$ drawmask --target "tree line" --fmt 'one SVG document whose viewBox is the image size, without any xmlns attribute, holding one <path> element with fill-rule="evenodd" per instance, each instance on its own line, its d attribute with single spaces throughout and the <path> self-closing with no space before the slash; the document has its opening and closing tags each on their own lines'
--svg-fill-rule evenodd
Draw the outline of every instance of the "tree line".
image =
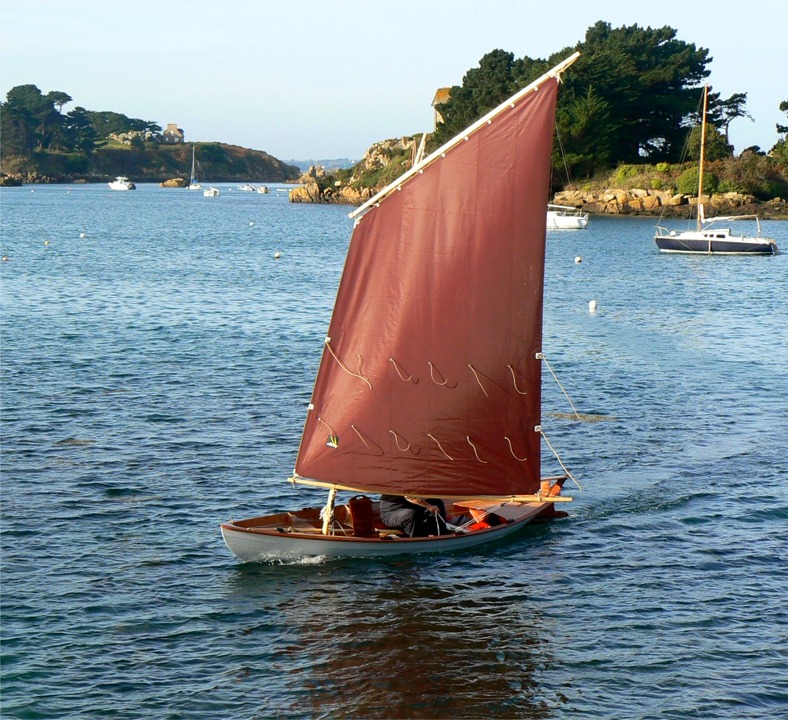
<svg viewBox="0 0 788 720">
<path fill-rule="evenodd" d="M 30 84 L 13 87 L 7 94 L 5 102 L 0 103 L 0 133 L 2 137 L 2 149 L 5 156 L 31 157 L 37 152 L 43 151 L 89 155 L 105 144 L 109 135 L 134 132 L 155 141 L 160 138 L 162 129 L 158 124 L 109 111 L 90 111 L 80 106 L 64 114 L 63 107 L 72 101 L 71 96 L 61 91 L 52 91 L 45 94 L 35 85 Z"/>
<path fill-rule="evenodd" d="M 553 167 L 565 167 L 574 177 L 589 177 L 623 164 L 675 163 L 698 154 L 699 138 L 691 135 L 701 116 L 700 91 L 709 75 L 709 50 L 676 39 L 676 31 L 670 27 L 642 28 L 637 25 L 614 28 L 601 20 L 587 30 L 584 41 L 556 53 L 546 60 L 525 57 L 516 59 L 512 53 L 497 49 L 483 56 L 478 66 L 466 72 L 461 85 L 450 88 L 449 100 L 438 108 L 443 120 L 431 138 L 431 149 L 437 148 L 520 89 L 526 86 L 577 49 L 581 56 L 562 77 L 563 85 L 558 99 Z M 740 92 L 723 99 L 719 93 L 709 92 L 706 157 L 711 161 L 733 156 L 733 148 L 728 139 L 729 126 L 737 118 L 752 118 L 746 109 L 747 93 Z M 785 137 L 778 139 L 769 154 L 788 168 Z M 750 147 L 748 152 L 765 155 L 759 147 Z M 777 124 L 777 133 L 785 133 L 788 128 Z M 779 108 L 788 112 L 788 99 Z"/>
<path fill-rule="evenodd" d="M 614 28 L 601 20 L 587 30 L 584 41 L 553 54 L 548 59 L 518 58 L 499 48 L 483 56 L 478 66 L 467 71 L 460 86 L 451 87 L 449 100 L 439 108 L 443 121 L 430 138 L 430 150 L 439 146 L 521 88 L 534 80 L 577 49 L 582 55 L 564 75 L 558 103 L 553 161 L 556 175 L 562 168 L 572 177 L 589 178 L 622 165 L 673 163 L 697 157 L 699 142 L 697 127 L 699 121 L 701 88 L 709 75 L 710 51 L 676 39 L 676 31 L 670 27 L 642 28 L 637 25 Z M 104 145 L 111 134 L 140 133 L 132 142 L 142 146 L 144 139 L 159 140 L 162 129 L 158 124 L 116 113 L 91 111 L 79 106 L 65 114 L 62 109 L 73 100 L 62 90 L 44 93 L 33 84 L 13 87 L 0 105 L 0 129 L 3 157 L 33 158 L 59 153 L 87 158 Z M 746 108 L 747 93 L 740 92 L 724 98 L 710 91 L 706 156 L 711 161 L 733 157 L 733 149 L 728 139 L 729 126 L 737 118 L 751 118 Z M 788 173 L 788 150 L 785 137 L 779 138 L 765 160 Z M 748 148 L 749 154 L 766 155 L 759 147 Z M 776 125 L 777 133 L 786 134 L 788 126 Z M 779 108 L 788 114 L 788 99 Z"/>
</svg>

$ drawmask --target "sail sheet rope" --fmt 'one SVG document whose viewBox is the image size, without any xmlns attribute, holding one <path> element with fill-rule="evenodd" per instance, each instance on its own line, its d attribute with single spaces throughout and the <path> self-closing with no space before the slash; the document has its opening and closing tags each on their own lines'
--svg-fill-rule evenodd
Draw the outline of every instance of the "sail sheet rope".
<svg viewBox="0 0 788 720">
<path fill-rule="evenodd" d="M 541 427 L 540 425 L 537 429 L 547 445 L 553 453 L 555 457 L 567 476 L 574 482 L 578 489 L 582 491 L 582 487 L 563 462 Z"/>
<path fill-rule="evenodd" d="M 561 383 L 553 369 L 550 365 L 544 353 L 538 353 L 537 358 L 542 360 L 550 372 L 572 408 L 574 418 L 581 421 L 588 422 L 596 422 L 602 420 L 606 420 L 615 419 L 610 416 L 595 414 L 579 413 L 564 387 Z M 550 413 L 558 417 L 572 417 L 571 415 L 567 415 L 560 413 Z"/>
<path fill-rule="evenodd" d="M 451 531 L 456 533 L 458 532 L 463 533 L 467 531 L 471 526 L 484 519 L 506 505 L 508 502 L 502 502 L 490 508 L 484 509 L 476 509 L 477 515 L 472 517 L 465 522 L 459 525 L 454 524 L 444 518 L 436 515 L 436 522 L 438 525 L 440 535 L 440 522 L 443 522 L 446 527 Z"/>
</svg>

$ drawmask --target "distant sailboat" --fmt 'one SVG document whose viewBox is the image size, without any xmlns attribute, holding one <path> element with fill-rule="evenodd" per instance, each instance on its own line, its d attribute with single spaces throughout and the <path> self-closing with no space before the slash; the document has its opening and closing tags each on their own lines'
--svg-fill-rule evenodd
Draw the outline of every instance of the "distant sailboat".
<svg viewBox="0 0 788 720">
<path fill-rule="evenodd" d="M 699 167 L 696 229 L 680 232 L 658 226 L 654 239 L 659 251 L 666 253 L 718 255 L 775 255 L 779 252 L 774 239 L 761 236 L 760 220 L 757 215 L 727 216 L 719 216 L 707 220 L 704 215 L 703 188 L 708 100 L 708 85 L 704 86 Z M 740 221 L 753 219 L 756 224 L 756 235 L 733 235 L 730 228 L 719 227 L 719 223 Z"/>
<path fill-rule="evenodd" d="M 202 186 L 199 182 L 197 178 L 196 169 L 196 164 L 195 147 L 193 144 L 193 152 L 191 169 L 190 180 L 188 187 L 189 190 L 202 190 Z"/>
<path fill-rule="evenodd" d="M 577 52 L 427 157 L 354 212 L 355 225 L 306 420 L 291 483 L 329 489 L 326 505 L 223 523 L 220 530 L 229 549 L 244 561 L 314 556 L 374 556 L 460 550 L 512 535 L 537 517 L 558 516 L 553 504 L 572 500 L 560 494 L 568 475 L 541 477 L 541 439 L 542 316 L 547 205 L 555 109 L 560 75 L 578 56 Z M 419 499 L 442 498 L 450 530 L 427 537 L 406 537 L 382 524 L 378 505 L 367 494 L 393 495 Z M 338 506 L 336 492 L 364 493 Z"/>
</svg>

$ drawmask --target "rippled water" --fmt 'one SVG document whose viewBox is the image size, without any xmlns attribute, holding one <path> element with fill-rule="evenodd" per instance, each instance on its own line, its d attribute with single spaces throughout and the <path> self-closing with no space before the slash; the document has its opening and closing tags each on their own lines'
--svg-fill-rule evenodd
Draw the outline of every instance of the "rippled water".
<svg viewBox="0 0 788 720">
<path fill-rule="evenodd" d="M 788 518 L 788 254 L 765 259 L 661 256 L 651 242 L 654 220 L 593 218 L 588 231 L 549 234 L 544 352 L 579 412 L 606 416 L 595 423 L 566 420 L 570 406 L 548 372 L 545 377 L 545 433 L 582 484 L 568 520 L 531 528 L 509 543 L 454 556 L 276 565 L 239 564 L 220 541 L 219 521 L 323 500 L 323 494 L 287 486 L 351 226 L 346 208 L 290 205 L 283 193 L 253 195 L 224 188 L 220 199 L 144 185 L 132 193 L 111 193 L 103 185 L 2 189 L 2 436 L 2 716 L 12 718 L 784 718 L 788 710 L 786 522 Z M 764 228 L 788 252 L 788 222 L 770 222 Z"/>
</svg>

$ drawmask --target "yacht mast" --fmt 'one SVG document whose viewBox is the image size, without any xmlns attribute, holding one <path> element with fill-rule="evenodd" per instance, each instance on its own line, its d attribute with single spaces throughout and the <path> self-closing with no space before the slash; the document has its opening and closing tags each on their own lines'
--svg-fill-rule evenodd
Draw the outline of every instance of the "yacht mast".
<svg viewBox="0 0 788 720">
<path fill-rule="evenodd" d="M 706 120 L 708 97 L 708 85 L 704 85 L 704 92 L 702 118 L 701 133 L 701 141 L 699 167 L 698 209 L 697 214 L 697 230 L 700 231 L 702 226 L 703 210 L 702 200 L 704 172 L 705 148 L 706 126 Z"/>
</svg>

